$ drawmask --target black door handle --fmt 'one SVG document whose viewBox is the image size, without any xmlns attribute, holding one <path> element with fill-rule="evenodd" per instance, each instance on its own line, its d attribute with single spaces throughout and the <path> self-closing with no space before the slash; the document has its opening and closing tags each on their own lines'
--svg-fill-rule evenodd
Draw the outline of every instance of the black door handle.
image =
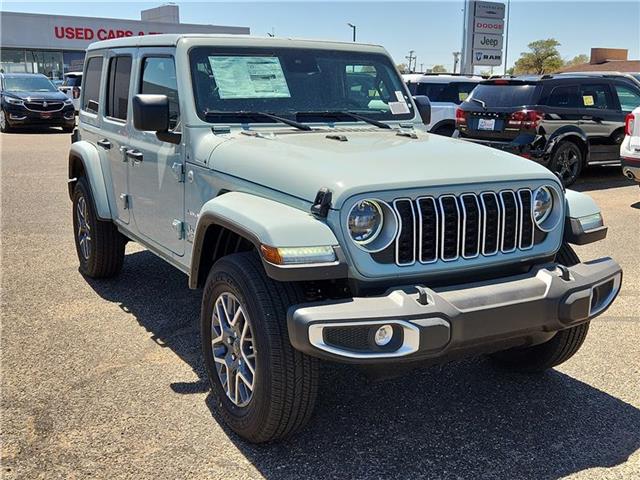
<svg viewBox="0 0 640 480">
<path fill-rule="evenodd" d="M 127 157 L 132 159 L 136 162 L 140 162 L 143 161 L 143 153 L 133 149 L 128 149 L 130 150 L 126 150 L 126 155 Z"/>
<path fill-rule="evenodd" d="M 111 147 L 112 146 L 109 140 L 108 139 L 105 139 L 97 141 L 97 145 L 105 149 L 105 150 L 109 150 Z"/>
</svg>

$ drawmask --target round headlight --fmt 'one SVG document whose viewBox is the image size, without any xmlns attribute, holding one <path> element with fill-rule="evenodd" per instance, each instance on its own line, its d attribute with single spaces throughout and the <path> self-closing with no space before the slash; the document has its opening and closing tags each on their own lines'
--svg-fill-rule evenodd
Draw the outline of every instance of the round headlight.
<svg viewBox="0 0 640 480">
<path fill-rule="evenodd" d="M 533 199 L 533 216 L 536 223 L 539 226 L 548 218 L 553 208 L 553 196 L 549 188 L 545 187 L 540 187 L 534 192 Z"/>
<path fill-rule="evenodd" d="M 382 229 L 383 223 L 383 214 L 382 209 L 378 202 L 371 200 L 363 200 L 356 203 L 352 208 L 349 214 L 348 221 L 348 228 L 350 235 L 354 242 L 361 245 L 365 245 L 376 239 Z"/>
</svg>

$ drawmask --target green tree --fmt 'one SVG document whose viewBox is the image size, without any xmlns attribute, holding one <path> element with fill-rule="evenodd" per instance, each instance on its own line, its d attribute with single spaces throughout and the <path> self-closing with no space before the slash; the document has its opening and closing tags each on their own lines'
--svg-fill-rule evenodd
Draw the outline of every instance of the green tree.
<svg viewBox="0 0 640 480">
<path fill-rule="evenodd" d="M 562 67 L 564 63 L 559 53 L 557 48 L 560 44 L 557 40 L 550 38 L 551 39 L 538 40 L 528 44 L 529 52 L 523 52 L 518 60 L 514 63 L 514 74 L 539 74 L 550 73 L 556 71 Z"/>
<path fill-rule="evenodd" d="M 435 66 L 431 69 L 431 73 L 446 73 L 447 71 L 447 70 L 443 65 L 437 64 L 439 65 L 433 65 Z"/>
<path fill-rule="evenodd" d="M 585 54 L 580 54 L 578 55 L 577 55 L 572 59 L 565 62 L 565 63 L 564 67 L 584 64 L 589 62 L 589 56 Z"/>
</svg>

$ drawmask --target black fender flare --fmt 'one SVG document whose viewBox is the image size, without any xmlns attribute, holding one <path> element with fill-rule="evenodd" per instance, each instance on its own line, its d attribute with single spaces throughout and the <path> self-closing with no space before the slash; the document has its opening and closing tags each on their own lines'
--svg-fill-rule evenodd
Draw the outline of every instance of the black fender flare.
<svg viewBox="0 0 640 480">
<path fill-rule="evenodd" d="M 575 126 L 565 126 L 555 131 L 548 139 L 545 148 L 545 155 L 550 156 L 556 146 L 564 140 L 571 139 L 577 139 L 580 143 L 582 145 L 584 156 L 583 160 L 586 161 L 589 153 L 589 141 L 587 135 L 579 128 Z"/>
</svg>

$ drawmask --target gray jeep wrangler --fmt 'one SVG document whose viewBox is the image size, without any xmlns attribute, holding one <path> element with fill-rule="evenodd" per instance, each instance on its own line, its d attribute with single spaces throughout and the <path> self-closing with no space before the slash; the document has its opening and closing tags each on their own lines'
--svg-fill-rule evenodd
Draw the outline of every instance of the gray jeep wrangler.
<svg viewBox="0 0 640 480">
<path fill-rule="evenodd" d="M 567 360 L 581 347 L 591 319 L 606 310 L 620 290 L 622 269 L 610 258 L 581 263 L 569 245 L 601 240 L 606 232 L 599 209 L 588 196 L 566 190 L 545 167 L 513 155 L 461 141 L 428 134 L 424 129 L 430 118 L 428 98 L 410 96 L 388 53 L 382 47 L 347 43 L 198 35 L 158 35 L 95 42 L 87 52 L 79 119 L 69 156 L 69 193 L 73 203 L 74 232 L 81 273 L 95 279 L 116 276 L 123 266 L 126 242 L 134 240 L 189 276 L 189 288 L 203 288 L 201 319 L 202 355 L 222 417 L 239 436 L 254 442 L 274 441 L 298 431 L 310 418 L 318 390 L 319 360 L 383 366 L 425 364 L 470 354 L 487 353 L 497 364 L 523 371 L 544 371 Z"/>
</svg>

